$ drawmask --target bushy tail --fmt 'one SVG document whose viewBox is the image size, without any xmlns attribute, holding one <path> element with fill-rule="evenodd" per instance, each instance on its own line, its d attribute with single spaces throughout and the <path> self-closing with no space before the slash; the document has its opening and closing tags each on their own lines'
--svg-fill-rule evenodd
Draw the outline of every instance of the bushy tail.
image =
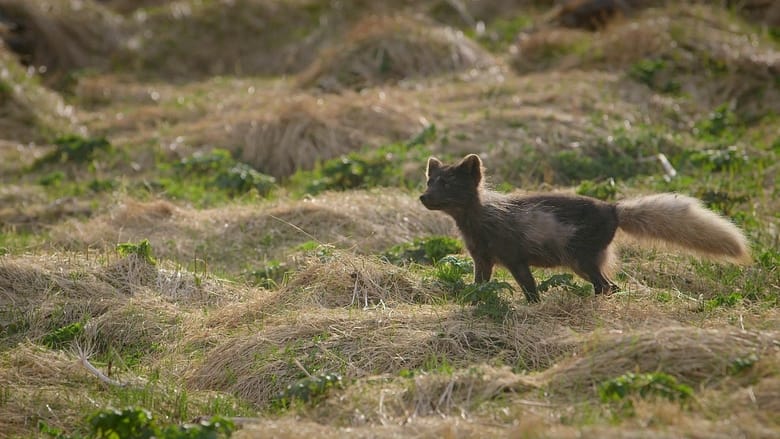
<svg viewBox="0 0 780 439">
<path fill-rule="evenodd" d="M 616 204 L 619 224 L 620 228 L 629 234 L 644 241 L 660 242 L 709 258 L 726 260 L 737 263 L 747 263 L 751 260 L 746 239 L 741 230 L 727 219 L 704 207 L 699 200 L 678 194 L 664 193 L 620 201 Z"/>
</svg>

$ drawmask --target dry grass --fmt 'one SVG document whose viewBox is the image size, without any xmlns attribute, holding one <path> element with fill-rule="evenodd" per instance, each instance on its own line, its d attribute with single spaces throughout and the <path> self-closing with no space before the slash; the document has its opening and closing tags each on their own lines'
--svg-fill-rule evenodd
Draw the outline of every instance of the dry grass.
<svg viewBox="0 0 780 439">
<path fill-rule="evenodd" d="M 0 329 L 0 435 L 35 435 L 38 420 L 69 433 L 84 431 L 84 415 L 108 406 L 145 406 L 164 422 L 182 423 L 197 415 L 260 416 L 234 437 L 558 437 L 562 438 L 773 437 L 779 432 L 780 314 L 773 301 L 776 280 L 765 262 L 742 269 L 705 265 L 657 251 L 629 249 L 622 254 L 621 293 L 594 298 L 581 282 L 544 291 L 541 304 L 528 306 L 517 289 L 504 318 L 477 317 L 477 306 L 456 304 L 428 267 L 390 265 L 376 256 L 391 246 L 419 237 L 454 234 L 451 219 L 421 207 L 416 194 L 398 189 L 334 192 L 298 200 L 286 191 L 286 177 L 319 161 L 370 146 L 406 140 L 435 123 L 438 141 L 426 148 L 438 156 L 480 152 L 495 179 L 532 187 L 558 181 L 549 159 L 562 152 L 605 143 L 621 129 L 660 136 L 686 149 L 701 146 L 689 132 L 715 105 L 734 97 L 737 111 L 777 110 L 776 87 L 751 98 L 751 89 L 776 77 L 776 45 L 712 5 L 649 8 L 594 33 L 540 27 L 519 41 L 515 72 L 457 32 L 424 18 L 459 26 L 515 26 L 553 2 L 489 0 L 403 2 L 294 0 L 137 2 L 53 1 L 52 14 L 40 14 L 42 1 L 0 0 L 0 9 L 27 24 L 27 57 L 47 55 L 54 75 L 84 66 L 98 70 L 76 75 L 67 102 L 79 107 L 79 121 L 60 97 L 42 87 L 7 48 L 0 48 L 0 98 L 0 155 Z M 246 198 L 211 209 L 134 198 L 139 186 L 163 177 L 163 165 L 213 147 L 230 148 L 235 157 L 282 179 L 273 199 L 249 205 Z M 81 120 L 94 136 L 108 136 L 124 164 L 99 161 L 83 166 L 81 176 L 121 180 L 116 194 L 38 185 L 39 173 L 21 170 L 46 150 L 39 146 L 18 144 L 46 140 L 55 132 L 77 130 Z M 629 372 L 664 372 L 693 387 L 694 398 L 685 406 L 658 398 L 630 397 L 635 416 L 599 399 L 596 385 Z M 730 191 L 765 190 L 740 206 L 759 255 L 776 237 L 771 166 L 754 186 L 731 184 L 725 174 L 694 184 Z M 284 411 L 268 407 L 279 391 L 303 377 L 324 372 L 340 373 L 345 380 L 313 404 L 296 404 Z M 72 342 L 50 343 L 52 334 L 78 321 L 85 327 L 73 340 L 90 351 L 96 368 L 122 382 L 145 382 L 141 387 L 108 387 L 78 365 Z M 655 78 L 681 80 L 682 94 L 665 93 L 626 77 L 639 60 L 661 58 L 673 69 Z M 278 261 L 294 271 L 267 289 L 242 283 Z M 116 243 L 149 239 L 158 264 L 116 254 Z M 740 144 L 774 142 L 774 119 L 748 126 Z M 650 192 L 659 183 L 636 179 L 620 186 L 621 195 Z M 424 163 L 407 162 L 403 174 L 423 179 Z M 316 60 L 304 76 L 261 78 L 256 74 L 297 74 Z M 537 280 L 547 279 L 558 270 L 535 270 Z M 516 285 L 507 272 L 498 270 L 496 277 Z"/>
<path fill-rule="evenodd" d="M 730 99 L 735 99 L 740 108 L 754 114 L 778 110 L 777 87 L 766 87 L 780 72 L 780 53 L 767 40 L 756 35 L 746 39 L 737 29 L 734 19 L 724 10 L 705 5 L 685 6 L 678 5 L 657 9 L 649 9 L 632 18 L 616 21 L 603 31 L 595 34 L 579 31 L 552 28 L 546 28 L 524 36 L 518 42 L 512 64 L 520 72 L 554 69 L 608 68 L 628 70 L 634 63 L 646 59 L 663 60 L 670 66 L 658 75 L 657 82 L 676 81 L 680 85 L 681 91 L 691 96 L 705 108 L 710 108 Z M 752 98 L 759 88 L 767 99 L 756 100 Z M 711 73 L 702 76 L 701 68 L 712 69 Z"/>
<path fill-rule="evenodd" d="M 211 269 L 237 274 L 250 267 L 262 265 L 271 258 L 282 260 L 294 252 L 297 245 L 312 240 L 335 245 L 342 248 L 353 248 L 360 253 L 380 252 L 394 245 L 424 235 L 450 233 L 452 225 L 447 218 L 425 210 L 414 196 L 395 190 L 369 192 L 327 193 L 310 199 L 267 202 L 258 206 L 234 206 L 202 211 L 175 207 L 165 202 L 140 203 L 130 200 L 120 203 L 106 213 L 95 217 L 86 222 L 71 221 L 54 229 L 52 235 L 54 244 L 69 249 L 112 249 L 118 242 L 150 240 L 154 253 L 159 257 L 189 264 L 197 260 Z M 370 205 L 377 208 L 364 209 Z"/>
<path fill-rule="evenodd" d="M 556 366 L 542 375 L 549 380 L 550 389 L 562 396 L 580 392 L 589 393 L 601 382 L 628 372 L 648 372 L 663 371 L 688 384 L 705 386 L 716 384 L 729 374 L 736 361 L 756 354 L 758 358 L 776 353 L 778 346 L 776 334 L 769 332 L 753 332 L 734 329 L 700 329 L 688 327 L 669 327 L 623 334 L 596 335 L 575 357 Z"/>
<path fill-rule="evenodd" d="M 407 139 L 419 131 L 420 118 L 415 116 L 416 111 L 400 105 L 383 93 L 364 96 L 352 93 L 336 98 L 327 98 L 305 95 L 286 97 L 258 106 L 259 110 L 243 111 L 239 114 L 227 115 L 212 128 L 201 141 L 214 144 L 227 143 L 235 152 L 236 157 L 262 171 L 278 178 L 287 177 L 297 171 L 311 169 L 319 161 L 337 157 L 369 145 L 377 146 Z"/>
<path fill-rule="evenodd" d="M 336 91 L 344 89 L 362 89 L 383 84 L 474 69 L 485 69 L 497 66 L 497 62 L 484 50 L 455 30 L 436 26 L 432 23 L 399 16 L 368 17 L 357 24 L 344 39 L 344 43 L 322 52 L 318 60 L 300 76 L 300 84 L 304 87 L 316 87 L 329 91 Z"/>
<path fill-rule="evenodd" d="M 36 66 L 45 66 L 46 77 L 55 80 L 61 79 L 63 75 L 72 70 L 84 68 L 105 68 L 111 60 L 111 56 L 122 49 L 125 35 L 123 20 L 95 1 L 84 1 L 74 2 L 67 0 L 1 0 L 0 5 L 6 19 L 16 26 L 5 39 L 16 53 L 20 53 L 25 64 Z"/>
<path fill-rule="evenodd" d="M 37 77 L 33 76 L 23 68 L 7 46 L 0 39 L 0 139 L 6 139 L 14 142 L 14 148 L 16 143 L 38 142 L 46 140 L 54 133 L 71 127 L 77 123 L 76 114 L 73 107 L 66 105 L 60 96 L 40 85 Z M 2 150 L 12 147 L 3 145 Z"/>
</svg>

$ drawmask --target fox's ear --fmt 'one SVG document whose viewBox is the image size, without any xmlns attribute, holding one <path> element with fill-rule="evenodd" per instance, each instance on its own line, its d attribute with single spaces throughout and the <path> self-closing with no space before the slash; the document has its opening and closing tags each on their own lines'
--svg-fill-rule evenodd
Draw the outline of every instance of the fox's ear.
<svg viewBox="0 0 780 439">
<path fill-rule="evenodd" d="M 464 171 L 478 182 L 482 179 L 482 162 L 478 155 L 474 154 L 469 154 L 458 164 L 458 168 L 462 169 Z"/>
<path fill-rule="evenodd" d="M 441 167 L 442 167 L 443 163 L 441 161 L 434 157 L 430 157 L 427 162 L 426 177 L 429 177 L 432 172 L 435 171 Z"/>
</svg>

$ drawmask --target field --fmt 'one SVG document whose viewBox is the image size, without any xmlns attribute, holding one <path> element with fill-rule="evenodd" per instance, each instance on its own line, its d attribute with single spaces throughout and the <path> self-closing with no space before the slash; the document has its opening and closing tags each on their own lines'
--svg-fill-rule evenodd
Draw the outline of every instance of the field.
<svg viewBox="0 0 780 439">
<path fill-rule="evenodd" d="M 0 437 L 316 437 L 725 438 L 780 437 L 780 3 L 768 1 L 581 1 L 582 9 L 558 7 L 550 0 L 435 0 L 384 2 L 376 0 L 0 0 Z M 452 162 L 469 153 L 479 153 L 494 190 L 579 193 L 611 201 L 660 191 L 695 196 L 742 228 L 750 241 L 753 262 L 740 266 L 697 259 L 667 249 L 644 247 L 620 237 L 619 293 L 595 296 L 591 284 L 561 269 L 534 269 L 542 302 L 530 305 L 507 270 L 499 269 L 490 284 L 474 286 L 472 264 L 450 218 L 419 203 L 428 156 Z"/>
</svg>

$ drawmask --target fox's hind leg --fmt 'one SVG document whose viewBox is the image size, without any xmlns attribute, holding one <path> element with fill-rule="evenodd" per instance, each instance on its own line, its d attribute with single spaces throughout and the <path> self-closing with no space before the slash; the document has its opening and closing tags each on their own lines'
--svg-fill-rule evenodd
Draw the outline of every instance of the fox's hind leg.
<svg viewBox="0 0 780 439">
<path fill-rule="evenodd" d="M 610 270 L 611 260 L 613 255 L 611 249 L 607 248 L 596 254 L 586 253 L 578 255 L 576 265 L 574 269 L 577 274 L 593 284 L 595 294 L 608 294 L 618 291 L 619 287 L 606 276 Z"/>
<path fill-rule="evenodd" d="M 529 303 L 539 302 L 539 295 L 537 290 L 536 283 L 533 277 L 528 264 L 520 262 L 515 263 L 507 266 L 515 279 L 522 288 L 526 298 Z"/>
</svg>

